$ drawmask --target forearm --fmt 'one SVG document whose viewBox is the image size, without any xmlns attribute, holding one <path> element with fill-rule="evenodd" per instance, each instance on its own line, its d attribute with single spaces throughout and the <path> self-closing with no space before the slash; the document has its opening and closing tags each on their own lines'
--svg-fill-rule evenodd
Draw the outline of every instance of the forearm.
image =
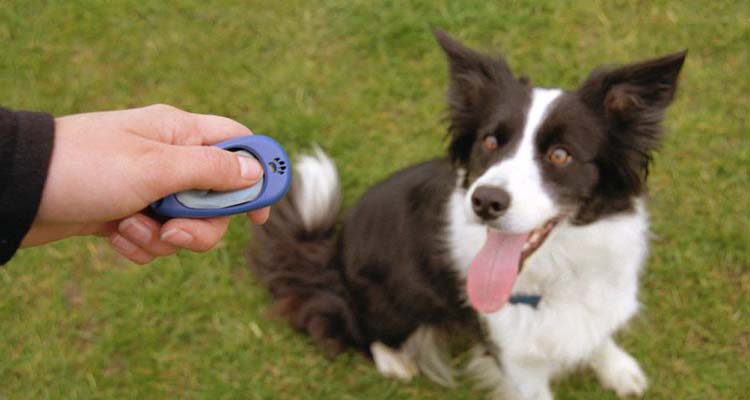
<svg viewBox="0 0 750 400">
<path fill-rule="evenodd" d="M 32 112 L 15 112 L 0 107 L 0 265 L 6 263 L 13 255 L 29 230 L 38 210 L 44 185 L 47 175 L 54 142 L 54 119 L 49 114 Z"/>
</svg>

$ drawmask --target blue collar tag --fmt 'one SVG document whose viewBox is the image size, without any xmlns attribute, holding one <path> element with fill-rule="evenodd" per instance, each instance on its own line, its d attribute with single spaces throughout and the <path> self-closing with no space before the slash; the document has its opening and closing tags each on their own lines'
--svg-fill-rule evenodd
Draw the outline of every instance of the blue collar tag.
<svg viewBox="0 0 750 400">
<path fill-rule="evenodd" d="M 532 307 L 533 308 L 537 308 L 539 303 L 541 300 L 541 296 L 537 295 L 512 295 L 509 300 L 509 303 L 515 305 L 520 304 L 524 304 Z"/>
</svg>

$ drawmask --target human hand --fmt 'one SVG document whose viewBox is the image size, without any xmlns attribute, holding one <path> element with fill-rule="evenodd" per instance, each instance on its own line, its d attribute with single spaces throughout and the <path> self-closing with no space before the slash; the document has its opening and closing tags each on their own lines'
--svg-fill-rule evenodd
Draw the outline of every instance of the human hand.
<svg viewBox="0 0 750 400">
<path fill-rule="evenodd" d="M 250 186 L 260 180 L 263 170 L 256 160 L 239 156 L 209 145 L 234 137 L 252 134 L 250 130 L 241 124 L 225 117 L 189 113 L 167 105 L 155 105 L 144 108 L 73 115 L 55 119 L 55 142 L 49 170 L 37 216 L 23 242 L 23 246 L 36 245 L 76 235 L 107 235 L 111 244 L 119 253 L 137 263 L 147 263 L 156 257 L 172 254 L 179 248 L 205 252 L 217 243 L 228 227 L 229 217 L 198 219 L 174 218 L 162 224 L 141 213 L 149 204 L 169 194 L 188 189 L 231 190 Z M 271 210 L 267 207 L 247 213 L 253 223 L 264 223 Z"/>
</svg>

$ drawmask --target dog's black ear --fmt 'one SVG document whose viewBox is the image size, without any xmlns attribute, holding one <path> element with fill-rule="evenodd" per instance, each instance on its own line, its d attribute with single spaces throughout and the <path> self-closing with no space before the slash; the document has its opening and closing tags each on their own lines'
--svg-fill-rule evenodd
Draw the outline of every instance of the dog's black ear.
<svg viewBox="0 0 750 400">
<path fill-rule="evenodd" d="M 433 28 L 433 34 L 445 53 L 448 61 L 450 80 L 448 94 L 451 136 L 450 140 L 449 153 L 454 162 L 465 163 L 469 157 L 484 106 L 490 103 L 491 97 L 501 95 L 504 87 L 517 82 L 506 62 L 500 57 L 493 57 L 473 50 L 463 45 L 446 33 Z"/>
<path fill-rule="evenodd" d="M 677 85 L 677 80 L 686 56 L 686 51 L 682 51 L 659 58 L 614 69 L 595 71 L 583 84 L 579 90 L 585 103 L 590 107 L 618 123 L 660 123 L 664 109 L 672 102 Z"/>
<path fill-rule="evenodd" d="M 433 29 L 433 34 L 445 53 L 449 63 L 451 79 L 466 84 L 477 84 L 489 82 L 501 83 L 514 79 L 511 71 L 504 59 L 498 56 L 493 57 L 476 51 L 467 47 L 459 42 L 448 34 L 437 29 Z M 466 89 L 472 88 L 467 86 Z"/>
<path fill-rule="evenodd" d="M 661 132 L 661 123 L 665 109 L 673 100 L 677 86 L 678 77 L 686 56 L 686 50 L 655 59 L 612 69 L 595 70 L 577 90 L 581 100 L 601 119 L 607 133 L 607 142 L 599 157 L 600 183 L 599 194 L 606 198 L 602 203 L 610 204 L 613 198 L 623 198 L 640 194 L 646 180 L 653 150 L 657 148 Z"/>
</svg>

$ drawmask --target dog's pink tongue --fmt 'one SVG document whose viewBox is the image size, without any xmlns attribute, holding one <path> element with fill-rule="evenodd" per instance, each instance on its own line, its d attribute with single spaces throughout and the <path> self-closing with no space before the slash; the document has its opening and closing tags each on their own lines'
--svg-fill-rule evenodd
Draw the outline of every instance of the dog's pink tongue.
<svg viewBox="0 0 750 400">
<path fill-rule="evenodd" d="M 489 313 L 499 310 L 508 300 L 517 274 L 523 246 L 529 234 L 505 234 L 488 229 L 486 242 L 474 259 L 469 269 L 467 279 L 467 290 L 470 303 L 478 312 Z"/>
</svg>

